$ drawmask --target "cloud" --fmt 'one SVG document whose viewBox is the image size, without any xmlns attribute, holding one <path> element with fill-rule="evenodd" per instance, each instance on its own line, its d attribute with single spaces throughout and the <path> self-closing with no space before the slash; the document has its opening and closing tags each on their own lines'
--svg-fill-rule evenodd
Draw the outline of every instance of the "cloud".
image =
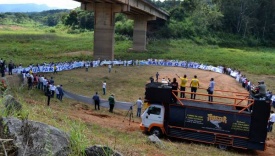
<svg viewBox="0 0 275 156">
<path fill-rule="evenodd" d="M 72 9 L 80 6 L 80 3 L 72 0 L 1 0 L 0 3 L 1 4 L 19 4 L 30 3 L 41 4 L 45 4 L 51 7 L 64 8 L 68 9 Z"/>
</svg>

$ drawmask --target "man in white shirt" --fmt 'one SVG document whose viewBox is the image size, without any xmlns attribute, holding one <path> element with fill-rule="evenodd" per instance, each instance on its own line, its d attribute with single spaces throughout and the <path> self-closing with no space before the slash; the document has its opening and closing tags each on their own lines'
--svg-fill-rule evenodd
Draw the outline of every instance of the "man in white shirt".
<svg viewBox="0 0 275 156">
<path fill-rule="evenodd" d="M 272 132 L 272 128 L 275 121 L 275 115 L 274 111 L 271 111 L 271 113 L 268 124 L 267 131 L 268 132 Z"/>
<path fill-rule="evenodd" d="M 43 85 L 44 79 L 44 75 L 43 75 L 39 77 L 39 87 L 40 85 L 39 89 L 43 90 Z"/>
<path fill-rule="evenodd" d="M 53 99 L 54 95 L 56 89 L 56 86 L 54 84 L 50 84 L 51 97 L 52 97 Z"/>
<path fill-rule="evenodd" d="M 102 82 L 103 95 L 107 94 L 106 93 L 106 81 Z"/>
<path fill-rule="evenodd" d="M 137 106 L 137 117 L 140 117 L 141 113 L 141 108 L 142 110 L 143 103 L 140 97 L 136 102 Z"/>
<path fill-rule="evenodd" d="M 111 72 L 112 65 L 110 64 L 108 65 L 109 73 Z"/>
</svg>

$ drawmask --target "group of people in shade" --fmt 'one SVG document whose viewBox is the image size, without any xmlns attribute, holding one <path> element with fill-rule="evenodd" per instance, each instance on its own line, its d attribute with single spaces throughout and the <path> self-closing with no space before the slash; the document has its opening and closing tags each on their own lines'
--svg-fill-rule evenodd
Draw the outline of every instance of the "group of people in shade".
<svg viewBox="0 0 275 156">
<path fill-rule="evenodd" d="M 11 61 L 7 64 L 9 65 L 6 65 L 6 61 L 4 60 L 2 59 L 4 58 L 0 58 L 0 69 L 1 77 L 5 77 L 5 73 L 7 68 L 8 70 L 8 74 L 11 75 L 12 75 L 12 70 L 16 67 L 12 60 L 9 60 Z"/>
<path fill-rule="evenodd" d="M 28 90 L 30 90 L 34 88 L 36 88 L 43 91 L 45 95 L 46 97 L 47 95 L 47 104 L 49 107 L 50 103 L 50 99 L 55 97 L 54 96 L 56 95 L 56 98 L 61 101 L 62 101 L 64 95 L 64 91 L 63 90 L 62 85 L 55 85 L 53 77 L 49 78 L 43 75 L 34 74 L 31 70 L 27 71 L 23 71 L 22 73 L 23 83 L 26 83 L 26 80 L 28 85 Z"/>
<path fill-rule="evenodd" d="M 167 81 L 164 77 L 161 81 L 161 83 L 167 84 L 171 86 L 172 88 L 172 90 L 176 90 L 181 89 L 179 90 L 183 92 L 181 92 L 180 97 L 181 98 L 187 98 L 185 95 L 185 94 L 187 83 L 188 82 L 187 75 L 185 75 L 182 77 L 181 77 L 176 74 L 181 81 L 180 84 L 180 88 L 176 78 L 173 78 L 172 83 L 171 81 L 168 77 Z M 192 78 L 190 83 L 191 93 L 191 99 L 196 99 L 196 94 L 197 90 L 200 86 L 199 79 L 198 81 L 197 75 L 194 75 L 194 78 Z M 208 97 L 208 101 L 211 102 L 213 102 L 213 96 L 215 84 L 214 78 L 211 78 L 210 81 L 207 91 L 209 95 Z M 157 71 L 156 76 L 156 81 L 158 82 L 159 77 L 159 73 Z M 174 96 L 172 96 L 173 103 L 174 102 L 178 101 L 176 100 L 178 99 Z M 155 82 L 154 81 L 153 77 L 150 77 L 151 82 Z M 177 96 L 178 96 L 178 92 L 172 92 Z"/>
</svg>

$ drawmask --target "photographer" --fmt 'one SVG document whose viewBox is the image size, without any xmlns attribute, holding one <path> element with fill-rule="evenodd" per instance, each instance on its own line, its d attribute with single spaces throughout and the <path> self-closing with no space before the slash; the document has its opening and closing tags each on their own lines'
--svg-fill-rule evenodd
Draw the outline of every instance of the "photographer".
<svg viewBox="0 0 275 156">
<path fill-rule="evenodd" d="M 140 97 L 136 102 L 137 106 L 137 117 L 140 117 L 141 113 L 141 108 L 142 110 L 143 103 Z"/>
</svg>

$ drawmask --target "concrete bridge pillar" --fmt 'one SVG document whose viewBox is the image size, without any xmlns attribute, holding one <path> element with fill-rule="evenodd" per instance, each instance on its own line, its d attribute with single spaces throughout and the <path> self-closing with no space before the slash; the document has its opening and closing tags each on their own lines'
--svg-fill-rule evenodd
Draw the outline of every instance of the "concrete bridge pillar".
<svg viewBox="0 0 275 156">
<path fill-rule="evenodd" d="M 146 42 L 147 25 L 147 21 L 151 20 L 155 20 L 155 17 L 149 17 L 142 15 L 144 16 L 138 16 L 140 15 L 132 17 L 130 18 L 134 20 L 133 41 L 133 48 L 130 50 L 137 51 L 146 51 L 146 47 L 147 41 Z"/>
<path fill-rule="evenodd" d="M 95 14 L 94 33 L 94 59 L 98 59 L 99 58 L 102 60 L 106 59 L 107 60 L 113 60 L 114 58 L 114 37 L 115 13 L 113 7 L 114 7 L 112 4 L 108 3 L 96 3 L 94 7 Z"/>
</svg>

